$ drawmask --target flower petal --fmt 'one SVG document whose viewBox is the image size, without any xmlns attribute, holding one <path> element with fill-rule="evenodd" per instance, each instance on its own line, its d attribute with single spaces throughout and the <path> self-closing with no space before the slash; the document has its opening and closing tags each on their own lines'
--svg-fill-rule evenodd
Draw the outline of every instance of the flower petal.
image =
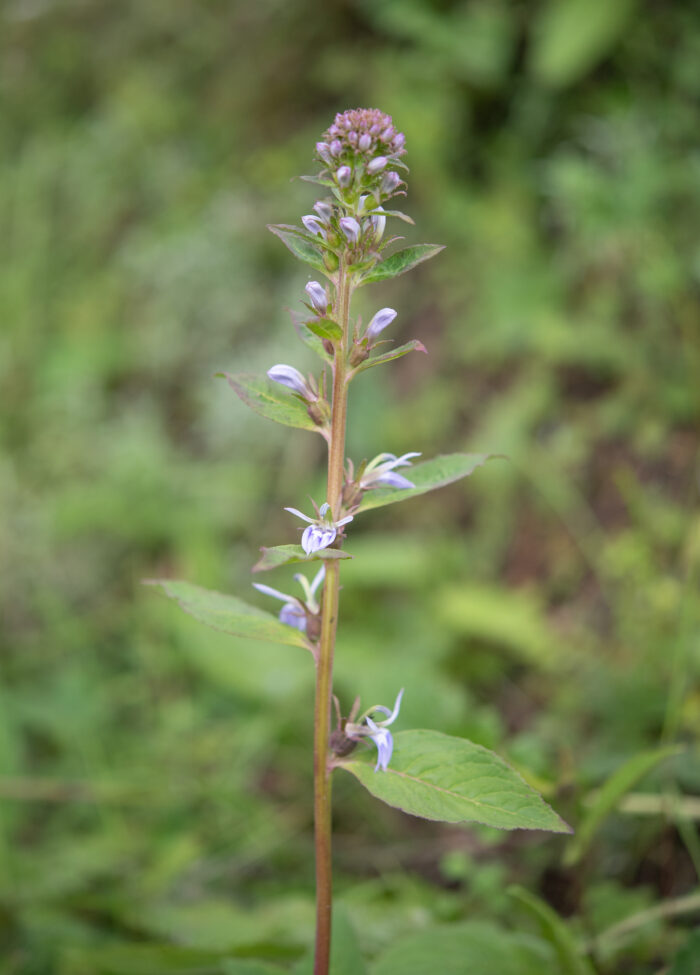
<svg viewBox="0 0 700 975">
<path fill-rule="evenodd" d="M 314 519 L 310 518 L 295 508 L 289 507 L 285 507 L 284 511 L 285 510 L 291 513 L 305 521 L 310 524 L 314 524 Z"/>
</svg>

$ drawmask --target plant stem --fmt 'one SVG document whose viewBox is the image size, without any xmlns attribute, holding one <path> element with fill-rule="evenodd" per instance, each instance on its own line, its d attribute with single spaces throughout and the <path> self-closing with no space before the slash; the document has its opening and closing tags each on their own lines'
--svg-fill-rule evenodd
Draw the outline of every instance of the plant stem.
<svg viewBox="0 0 700 975">
<path fill-rule="evenodd" d="M 314 806 L 317 914 L 314 975 L 328 975 L 330 959 L 332 892 L 331 826 L 331 780 L 328 760 L 332 699 L 332 675 L 339 602 L 339 562 L 328 559 L 326 563 L 319 650 L 316 666 L 316 686 L 314 728 Z M 336 317 L 343 331 L 343 340 L 337 344 L 334 357 L 331 426 L 328 462 L 327 499 L 335 520 L 339 517 L 342 499 L 347 403 L 347 346 L 351 287 L 349 276 L 342 261 L 338 270 Z"/>
</svg>

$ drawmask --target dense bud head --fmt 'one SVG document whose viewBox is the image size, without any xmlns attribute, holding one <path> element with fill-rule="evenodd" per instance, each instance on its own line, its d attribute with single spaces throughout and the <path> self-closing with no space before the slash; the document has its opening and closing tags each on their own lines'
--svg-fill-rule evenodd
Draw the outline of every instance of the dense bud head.
<svg viewBox="0 0 700 975">
<path fill-rule="evenodd" d="M 362 109 L 358 108 L 339 113 L 323 137 L 324 141 L 321 145 L 329 144 L 332 155 L 337 158 L 350 155 L 354 158 L 364 156 L 368 161 L 377 156 L 397 157 L 405 152 L 405 136 L 394 128 L 391 117 L 376 109 Z M 319 153 L 323 161 L 328 160 Z"/>
</svg>

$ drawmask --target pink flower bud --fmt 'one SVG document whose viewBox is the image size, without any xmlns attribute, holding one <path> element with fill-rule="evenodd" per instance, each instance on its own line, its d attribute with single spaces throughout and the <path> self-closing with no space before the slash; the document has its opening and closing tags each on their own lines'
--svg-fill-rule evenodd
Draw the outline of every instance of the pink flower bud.
<svg viewBox="0 0 700 975">
<path fill-rule="evenodd" d="M 317 201 L 314 205 L 313 209 L 314 209 L 324 223 L 330 223 L 332 216 L 332 208 L 328 203 L 321 201 Z"/>
<path fill-rule="evenodd" d="M 367 167 L 367 172 L 372 175 L 374 175 L 382 171 L 387 166 L 387 158 L 383 156 L 379 156 L 370 161 Z"/>
<path fill-rule="evenodd" d="M 324 142 L 316 142 L 316 151 L 319 156 L 324 162 L 329 163 L 331 162 L 331 158 L 329 145 Z"/>
<path fill-rule="evenodd" d="M 384 174 L 381 185 L 381 192 L 385 194 L 390 194 L 394 192 L 400 183 L 400 178 L 398 174 L 392 170 Z"/>
<path fill-rule="evenodd" d="M 360 137 L 359 141 L 358 146 L 361 151 L 365 152 L 371 147 L 372 141 L 370 134 L 365 133 Z"/>
<path fill-rule="evenodd" d="M 366 331 L 366 336 L 371 344 L 378 336 L 396 317 L 397 313 L 394 309 L 386 307 L 380 310 L 375 314 L 370 322 Z"/>
<path fill-rule="evenodd" d="M 338 182 L 341 187 L 348 187 L 352 180 L 352 171 L 349 166 L 345 165 L 339 168 L 336 173 L 336 177 Z"/>
<path fill-rule="evenodd" d="M 324 230 L 317 218 L 311 215 L 306 215 L 301 218 L 304 226 L 309 232 L 315 235 L 324 235 Z"/>
<path fill-rule="evenodd" d="M 359 224 L 353 217 L 345 217 L 340 219 L 339 223 L 340 227 L 350 243 L 353 244 L 358 242 L 361 229 Z"/>
<path fill-rule="evenodd" d="M 326 313 L 328 303 L 325 289 L 318 281 L 311 281 L 305 286 L 305 290 L 315 310 L 322 315 Z"/>
<path fill-rule="evenodd" d="M 340 155 L 342 151 L 342 144 L 339 139 L 334 139 L 330 144 L 329 149 L 332 156 L 336 157 Z"/>
</svg>

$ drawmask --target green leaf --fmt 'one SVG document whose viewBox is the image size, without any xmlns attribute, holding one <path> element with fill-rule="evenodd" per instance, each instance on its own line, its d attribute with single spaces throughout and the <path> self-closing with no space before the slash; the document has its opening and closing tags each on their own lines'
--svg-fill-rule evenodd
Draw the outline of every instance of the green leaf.
<svg viewBox="0 0 700 975">
<path fill-rule="evenodd" d="M 242 373 L 238 374 L 220 373 L 216 375 L 224 377 L 243 402 L 260 415 L 284 425 L 321 433 L 321 427 L 317 426 L 308 414 L 306 406 L 301 400 L 285 392 L 281 386 L 257 375 Z"/>
<path fill-rule="evenodd" d="M 529 936 L 516 934 L 486 922 L 469 922 L 439 927 L 404 936 L 378 956 L 371 968 L 371 975 L 468 975 L 541 975 L 552 972 L 553 957 L 548 945 Z"/>
<path fill-rule="evenodd" d="M 682 750 L 680 746 L 672 745 L 640 753 L 634 756 L 624 764 L 608 779 L 600 790 L 577 830 L 576 837 L 569 845 L 564 858 L 565 865 L 570 866 L 576 863 L 588 848 L 595 834 L 604 820 L 614 809 L 622 797 L 659 763 Z"/>
<path fill-rule="evenodd" d="M 441 455 L 428 461 L 413 465 L 403 471 L 406 477 L 415 484 L 414 488 L 399 489 L 395 488 L 383 488 L 371 489 L 365 493 L 357 511 L 362 512 L 396 502 L 406 500 L 447 485 L 467 476 L 491 458 L 498 455 L 456 453 L 448 455 Z"/>
<path fill-rule="evenodd" d="M 563 87 L 580 79 L 604 57 L 621 37 L 636 7 L 635 0 L 551 0 L 539 13 L 535 27 L 530 59 L 531 71 L 539 81 L 554 87 Z"/>
<path fill-rule="evenodd" d="M 420 818 L 455 823 L 472 822 L 503 829 L 540 829 L 555 832 L 571 832 L 570 828 L 519 775 L 499 757 L 485 748 L 469 741 L 429 730 L 410 730 L 394 735 L 394 750 L 390 766 L 386 772 L 375 772 L 372 756 L 350 758 L 338 764 L 357 777 L 369 792 L 388 804 Z"/>
<path fill-rule="evenodd" d="M 349 559 L 353 556 L 344 551 L 330 548 L 322 549 L 308 556 L 300 545 L 283 545 L 274 547 L 261 547 L 262 556 L 253 568 L 253 572 L 265 571 L 289 564 L 302 562 L 309 563 L 321 560 Z"/>
<path fill-rule="evenodd" d="M 562 975 L 595 975 L 595 972 L 587 958 L 579 950 L 575 940 L 568 928 L 552 908 L 538 897 L 518 885 L 514 885 L 507 891 L 516 899 L 534 916 L 539 923 L 545 938 L 551 943 L 555 950 Z"/>
<path fill-rule="evenodd" d="M 354 372 L 357 374 L 370 368 L 399 358 L 412 351 L 419 351 L 427 354 L 427 350 L 421 342 L 417 340 L 411 340 L 411 341 L 388 352 L 378 356 L 370 357 L 355 368 Z"/>
<path fill-rule="evenodd" d="M 381 281 L 395 277 L 408 271 L 419 264 L 431 258 L 444 249 L 444 245 L 420 244 L 400 250 L 377 264 L 362 277 L 361 284 Z"/>
<path fill-rule="evenodd" d="M 696 975 L 700 970 L 700 930 L 693 931 L 674 957 L 672 966 L 667 975 Z"/>
<path fill-rule="evenodd" d="M 329 975 L 366 975 L 366 969 L 356 934 L 343 908 L 334 908 L 333 912 L 330 969 Z M 292 969 L 292 975 L 313 975 L 313 950 Z"/>
<path fill-rule="evenodd" d="M 342 329 L 338 323 L 330 319 L 324 318 L 314 320 L 310 320 L 305 323 L 310 331 L 322 339 L 329 339 L 332 341 L 338 341 L 342 339 L 343 335 Z"/>
<path fill-rule="evenodd" d="M 285 225 L 268 225 L 268 229 L 281 240 L 294 256 L 325 275 L 328 275 L 321 253 L 296 227 Z"/>
<path fill-rule="evenodd" d="M 248 604 L 233 596 L 206 589 L 180 580 L 158 579 L 146 580 L 146 584 L 160 586 L 167 596 L 177 600 L 183 610 L 199 621 L 218 630 L 237 636 L 307 648 L 307 644 L 301 632 L 282 623 L 269 613 Z"/>
</svg>

